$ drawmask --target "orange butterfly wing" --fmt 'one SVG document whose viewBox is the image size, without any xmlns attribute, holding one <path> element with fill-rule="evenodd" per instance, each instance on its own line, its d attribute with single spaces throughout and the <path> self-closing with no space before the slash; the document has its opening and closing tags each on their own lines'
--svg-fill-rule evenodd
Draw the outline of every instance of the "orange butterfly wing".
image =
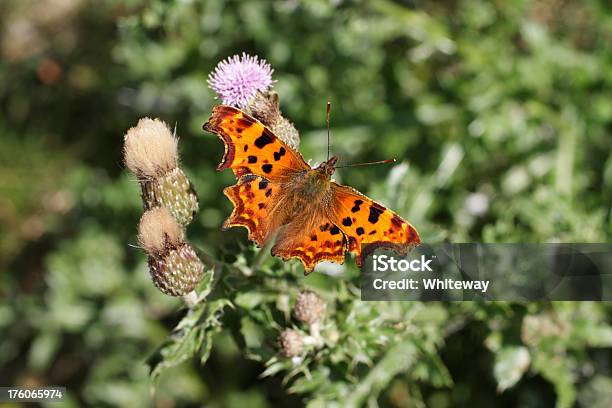
<svg viewBox="0 0 612 408">
<path fill-rule="evenodd" d="M 269 237 L 278 227 L 275 223 L 275 219 L 272 215 L 275 205 L 278 201 L 281 189 L 278 184 L 273 183 L 261 177 L 253 175 L 246 175 L 239 179 L 237 184 L 224 189 L 224 193 L 230 200 L 234 206 L 234 208 L 229 218 L 224 221 L 223 228 L 225 230 L 235 226 L 242 226 L 247 228 L 250 240 L 256 242 L 261 247 Z"/>
<path fill-rule="evenodd" d="M 371 244 L 373 248 L 380 246 L 391 248 L 403 256 L 412 248 L 420 243 L 420 238 L 415 228 L 409 223 L 392 211 L 377 203 L 354 189 L 332 182 L 331 186 L 334 198 L 330 210 L 330 220 L 338 226 L 347 237 L 348 251 L 356 253 L 357 266 L 361 266 L 362 245 Z"/>
<path fill-rule="evenodd" d="M 259 121 L 238 109 L 230 106 L 220 105 L 213 108 L 212 117 L 203 125 L 204 130 L 217 134 L 225 144 L 225 150 L 222 160 L 217 169 L 221 170 L 231 168 L 238 179 L 245 174 L 254 174 L 265 178 L 271 181 L 278 181 L 287 180 L 294 173 L 311 169 L 298 152 L 292 149 L 285 143 L 277 137 Z"/>
<path fill-rule="evenodd" d="M 285 260 L 297 257 L 303 264 L 307 273 L 311 271 L 318 262 L 325 260 L 343 263 L 346 249 L 346 238 L 339 228 L 331 223 L 323 209 L 319 211 L 312 209 L 308 212 L 308 216 L 297 218 L 285 223 L 282 208 L 283 202 L 282 197 L 283 191 L 281 184 L 272 182 L 256 175 L 248 175 L 241 177 L 237 184 L 226 188 L 224 193 L 234 205 L 232 213 L 222 226 L 224 230 L 236 226 L 242 226 L 248 229 L 250 240 L 255 242 L 260 247 L 279 229 L 279 233 L 271 255 L 280 257 Z"/>
<path fill-rule="evenodd" d="M 305 274 L 312 272 L 317 263 L 326 260 L 342 264 L 344 263 L 344 256 L 346 249 L 346 237 L 338 227 L 331 223 L 323 210 L 319 212 L 314 212 L 311 219 L 302 219 L 296 220 L 282 227 L 278 237 L 276 243 L 272 249 L 272 255 L 281 257 L 284 261 L 293 258 L 298 258 L 304 266 L 305 270 Z"/>
</svg>

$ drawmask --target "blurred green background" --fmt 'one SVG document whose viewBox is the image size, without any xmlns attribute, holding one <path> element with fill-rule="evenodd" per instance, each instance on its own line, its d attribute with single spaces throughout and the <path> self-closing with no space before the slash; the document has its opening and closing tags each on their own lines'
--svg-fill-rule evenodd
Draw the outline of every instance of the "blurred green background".
<svg viewBox="0 0 612 408">
<path fill-rule="evenodd" d="M 231 173 L 214 171 L 224 148 L 215 136 L 200 130 L 216 101 L 206 84 L 207 75 L 221 59 L 245 51 L 262 57 L 272 65 L 283 112 L 301 131 L 303 156 L 318 162 L 325 158 L 325 102 L 332 100 L 332 151 L 347 162 L 398 158 L 397 165 L 338 170 L 335 177 L 388 205 L 415 225 L 425 242 L 608 242 L 612 236 L 612 8 L 606 0 L 444 1 L 165 1 L 7 0 L 0 6 L 0 385 L 66 385 L 70 391 L 66 406 L 293 406 L 304 403 L 327 405 L 352 395 L 356 404 L 391 406 L 608 406 L 612 400 L 611 305 L 604 303 L 511 304 L 360 304 L 354 285 L 359 279 L 352 260 L 334 276 L 317 273 L 304 280 L 298 269 L 267 259 L 268 275 L 284 285 L 267 286 L 246 274 L 241 281 L 248 292 L 267 288 L 268 302 L 240 299 L 240 291 L 216 292 L 236 305 L 215 331 L 211 356 L 203 366 L 196 357 L 163 372 L 154 388 L 146 361 L 185 313 L 180 301 L 164 296 L 151 285 L 144 254 L 134 247 L 141 208 L 138 185 L 122 166 L 122 136 L 142 116 L 159 117 L 177 128 L 183 166 L 198 191 L 201 211 L 189 230 L 189 239 L 215 258 L 229 262 L 251 252 L 243 229 L 220 232 L 220 225 L 231 209 L 221 190 L 234 182 Z M 268 331 L 284 319 L 275 316 L 258 319 L 256 309 L 280 311 L 284 294 L 315 282 L 338 314 L 329 319 L 346 339 L 330 356 L 314 356 L 312 374 L 292 389 L 279 374 L 260 379 L 267 354 L 252 350 L 247 328 Z M 413 325 L 392 331 L 390 348 L 409 359 L 404 366 L 387 368 L 394 356 L 375 346 L 377 331 L 365 340 L 360 337 L 381 315 Z M 351 335 L 367 352 L 349 347 Z"/>
</svg>

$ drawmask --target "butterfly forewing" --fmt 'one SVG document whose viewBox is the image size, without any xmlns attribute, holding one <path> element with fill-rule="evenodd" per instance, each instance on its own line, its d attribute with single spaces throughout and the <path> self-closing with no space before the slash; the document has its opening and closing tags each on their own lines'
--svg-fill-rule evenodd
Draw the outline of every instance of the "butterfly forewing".
<svg viewBox="0 0 612 408">
<path fill-rule="evenodd" d="M 222 105 L 214 107 L 212 115 L 208 122 L 203 125 L 204 129 L 218 135 L 225 144 L 225 152 L 222 160 L 218 167 L 219 171 L 230 167 L 238 178 L 247 174 L 252 174 L 260 176 L 272 181 L 283 181 L 291 177 L 294 173 L 306 170 L 310 168 L 298 152 L 294 150 L 276 136 L 260 122 L 249 115 L 236 108 L 229 106 Z"/>
</svg>

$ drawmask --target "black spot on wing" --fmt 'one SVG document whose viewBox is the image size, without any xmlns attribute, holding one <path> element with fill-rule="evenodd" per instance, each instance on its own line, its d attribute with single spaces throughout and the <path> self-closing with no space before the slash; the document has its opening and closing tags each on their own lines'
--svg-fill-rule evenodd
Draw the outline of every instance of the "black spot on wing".
<svg viewBox="0 0 612 408">
<path fill-rule="evenodd" d="M 340 231 L 338 227 L 334 225 L 330 230 L 330 234 L 332 235 L 336 235 L 336 234 L 340 233 Z"/>
<path fill-rule="evenodd" d="M 268 197 L 270 197 L 272 193 L 272 189 L 271 188 L 269 189 L 265 192 L 265 196 Z"/>
<path fill-rule="evenodd" d="M 274 160 L 276 161 L 280 160 L 281 157 L 285 155 L 286 151 L 284 147 L 281 146 L 280 150 L 278 152 L 274 152 L 273 157 L 274 155 Z"/>
<path fill-rule="evenodd" d="M 351 209 L 352 212 L 358 212 L 360 210 L 360 206 L 363 202 L 362 200 L 358 199 L 354 201 L 354 205 Z"/>
<path fill-rule="evenodd" d="M 253 164 L 257 162 L 257 157 L 255 156 L 250 155 L 249 157 L 248 155 L 248 163 Z"/>
<path fill-rule="evenodd" d="M 254 143 L 257 147 L 261 149 L 267 145 L 268 144 L 270 144 L 274 142 L 273 136 L 272 135 L 268 133 L 267 129 L 264 129 L 262 135 L 257 138 Z"/>
<path fill-rule="evenodd" d="M 352 221 L 350 217 L 347 217 L 342 220 L 342 224 L 347 227 L 352 225 Z"/>
<path fill-rule="evenodd" d="M 363 235 L 365 231 L 364 230 L 362 227 L 358 227 L 356 230 L 357 234 L 359 235 Z"/>
<path fill-rule="evenodd" d="M 251 120 L 244 117 L 240 118 L 238 118 L 235 123 L 237 127 L 246 128 L 250 127 L 250 126 L 255 122 Z"/>
<path fill-rule="evenodd" d="M 270 173 L 272 171 L 272 167 L 274 167 L 270 164 L 266 164 L 262 165 L 262 171 L 264 171 L 266 173 Z"/>
<path fill-rule="evenodd" d="M 264 179 L 259 182 L 258 187 L 261 190 L 266 189 L 268 185 L 269 181 Z"/>
<path fill-rule="evenodd" d="M 370 208 L 370 213 L 368 219 L 369 222 L 374 224 L 378 222 L 379 218 L 379 217 L 385 210 L 385 208 L 380 205 L 374 202 Z"/>
</svg>

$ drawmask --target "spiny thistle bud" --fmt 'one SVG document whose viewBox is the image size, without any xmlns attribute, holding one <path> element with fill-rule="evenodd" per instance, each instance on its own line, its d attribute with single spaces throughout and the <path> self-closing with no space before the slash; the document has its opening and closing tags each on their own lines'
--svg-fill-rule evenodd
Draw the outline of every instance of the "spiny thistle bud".
<svg viewBox="0 0 612 408">
<path fill-rule="evenodd" d="M 278 342 L 279 347 L 282 355 L 290 358 L 299 356 L 303 351 L 303 340 L 301 335 L 298 331 L 290 329 L 286 329 L 279 335 Z"/>
<path fill-rule="evenodd" d="M 198 200 L 193 186 L 185 174 L 178 166 L 178 153 L 177 148 L 178 140 L 165 123 L 158 119 L 142 118 L 136 126 L 128 130 L 125 136 L 124 145 L 124 158 L 126 166 L 137 176 L 141 184 L 144 210 L 162 206 L 166 207 L 179 223 L 180 225 L 185 226 L 189 224 L 198 210 Z"/>
<path fill-rule="evenodd" d="M 185 242 L 181 228 L 166 208 L 158 207 L 145 212 L 141 218 L 139 226 L 139 238 L 140 244 L 148 254 L 148 263 L 151 276 L 156 287 L 165 294 L 172 296 L 183 296 L 194 290 L 203 277 L 203 265 L 191 246 Z"/>
<path fill-rule="evenodd" d="M 257 92 L 250 100 L 245 109 L 245 111 L 259 120 L 277 135 L 282 140 L 294 149 L 298 148 L 300 140 L 299 134 L 296 128 L 290 121 L 283 117 L 279 107 L 279 101 L 277 92 L 270 91 L 265 93 L 261 92 Z"/>
<path fill-rule="evenodd" d="M 181 169 L 177 167 L 162 177 L 147 182 L 141 183 L 144 208 L 146 210 L 160 206 L 167 208 L 177 221 L 183 226 L 187 226 L 192 220 L 198 210 L 198 202 L 197 195 L 193 186 L 187 177 Z"/>
<path fill-rule="evenodd" d="M 315 293 L 311 291 L 304 291 L 299 294 L 293 310 L 296 318 L 300 321 L 309 324 L 313 324 L 319 321 L 325 312 L 326 306 L 325 302 Z"/>
</svg>

